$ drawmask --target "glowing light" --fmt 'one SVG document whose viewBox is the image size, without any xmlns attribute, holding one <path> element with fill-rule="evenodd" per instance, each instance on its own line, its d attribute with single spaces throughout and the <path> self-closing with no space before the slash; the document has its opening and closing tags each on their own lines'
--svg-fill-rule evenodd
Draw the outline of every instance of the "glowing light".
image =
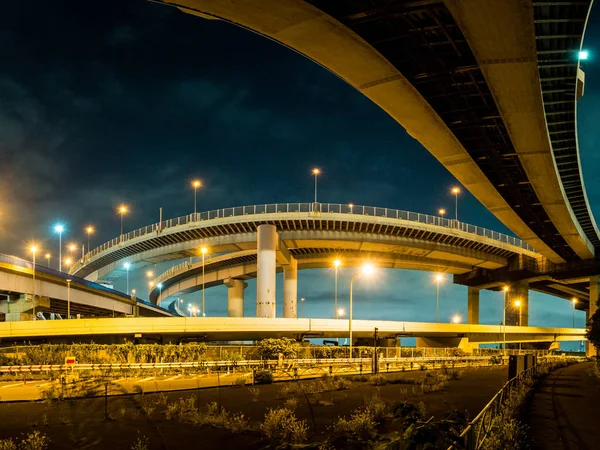
<svg viewBox="0 0 600 450">
<path fill-rule="evenodd" d="M 361 269 L 361 273 L 365 275 L 372 275 L 375 271 L 375 267 L 374 265 L 370 263 L 367 263 L 363 265 Z"/>
<path fill-rule="evenodd" d="M 208 253 L 208 249 L 206 247 L 202 247 L 201 249 L 201 253 L 204 254 Z"/>
<path fill-rule="evenodd" d="M 153 277 L 154 276 L 154 272 L 150 270 L 146 272 L 146 277 L 149 278 Z"/>
<path fill-rule="evenodd" d="M 65 229 L 63 225 L 62 224 L 58 224 L 54 226 L 54 231 L 58 233 L 62 233 L 64 230 Z"/>
<path fill-rule="evenodd" d="M 505 293 L 509 291 L 509 287 L 508 286 L 504 286 L 503 289 L 503 290 Z"/>
<path fill-rule="evenodd" d="M 345 310 L 342 308 L 338 308 L 337 313 L 338 313 L 338 317 L 340 317 L 344 315 L 345 314 Z"/>
<path fill-rule="evenodd" d="M 125 262 L 123 265 L 124 268 L 128 271 L 130 269 L 131 265 L 129 262 Z"/>
<path fill-rule="evenodd" d="M 574 298 L 571 300 L 573 304 L 574 306 L 578 301 L 578 299 L 576 298 Z"/>
<path fill-rule="evenodd" d="M 315 167 L 312 171 L 313 174 L 315 175 L 319 175 L 320 173 L 320 169 L 316 168 Z"/>
<path fill-rule="evenodd" d="M 192 182 L 192 187 L 197 188 L 202 187 L 202 182 L 199 180 L 195 180 L 193 181 Z"/>
<path fill-rule="evenodd" d="M 153 287 L 155 283 L 152 281 L 151 281 L 148 283 L 150 288 L 152 288 Z"/>
<path fill-rule="evenodd" d="M 461 322 L 461 318 L 460 315 L 456 314 L 452 317 L 452 323 L 453 323 L 457 324 Z"/>
<path fill-rule="evenodd" d="M 66 258 L 64 261 L 65 265 L 70 266 L 72 263 L 72 259 L 70 258 Z"/>
<path fill-rule="evenodd" d="M 34 244 L 29 247 L 29 251 L 35 255 L 38 250 L 38 246 Z"/>
<path fill-rule="evenodd" d="M 72 252 L 76 250 L 77 248 L 76 244 L 72 243 L 70 245 L 69 243 L 68 250 Z"/>
<path fill-rule="evenodd" d="M 461 189 L 460 188 L 455 186 L 455 187 L 452 188 L 451 191 L 452 194 L 457 195 L 461 192 Z"/>
<path fill-rule="evenodd" d="M 335 268 L 339 268 L 341 265 L 341 260 L 339 259 L 335 259 L 337 260 L 334 260 L 333 264 Z"/>
<path fill-rule="evenodd" d="M 129 212 L 128 207 L 125 205 L 120 205 L 118 208 L 118 213 L 122 215 L 123 215 Z"/>
<path fill-rule="evenodd" d="M 136 289 L 132 289 L 131 292 L 131 293 L 134 297 L 136 293 Z"/>
<path fill-rule="evenodd" d="M 444 216 L 446 213 L 446 209 L 440 208 L 442 209 L 439 209 L 438 213 L 439 215 Z"/>
<path fill-rule="evenodd" d="M 157 286 L 159 289 L 162 289 L 163 285 L 162 283 L 158 283 Z"/>
<path fill-rule="evenodd" d="M 579 52 L 579 60 L 587 60 L 589 56 L 589 52 L 587 50 L 583 50 Z"/>
<path fill-rule="evenodd" d="M 46 259 L 48 259 L 52 256 L 51 255 L 50 253 L 46 253 L 45 256 Z"/>
<path fill-rule="evenodd" d="M 95 231 L 94 227 L 92 226 L 87 226 L 85 229 L 86 233 L 89 235 L 94 233 Z"/>
<path fill-rule="evenodd" d="M 444 279 L 443 275 L 441 274 L 436 274 L 434 278 L 434 280 L 438 283 L 442 282 Z"/>
<path fill-rule="evenodd" d="M 518 300 L 514 302 L 514 304 L 516 307 L 520 307 L 521 306 L 521 302 L 522 301 Z"/>
</svg>

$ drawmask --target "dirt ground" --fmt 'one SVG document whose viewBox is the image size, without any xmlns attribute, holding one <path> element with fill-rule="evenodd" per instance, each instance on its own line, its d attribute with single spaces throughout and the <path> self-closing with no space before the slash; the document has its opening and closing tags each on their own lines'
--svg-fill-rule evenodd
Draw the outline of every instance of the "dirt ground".
<svg viewBox="0 0 600 450">
<path fill-rule="evenodd" d="M 211 450 L 264 448 L 266 443 L 257 432 L 236 435 L 226 430 L 207 427 L 198 428 L 191 424 L 166 419 L 163 408 L 158 408 L 147 416 L 139 409 L 142 405 L 154 402 L 160 394 L 81 399 L 49 403 L 40 402 L 8 403 L 0 404 L 0 439 L 15 438 L 37 430 L 50 437 L 50 449 L 131 449 L 137 437 L 148 438 L 148 450 L 200 448 Z M 424 402 L 428 416 L 442 417 L 445 412 L 455 409 L 468 411 L 470 418 L 478 413 L 507 379 L 506 367 L 472 368 L 466 371 L 461 379 L 451 381 L 443 391 L 425 394 L 414 394 L 410 384 L 390 384 L 378 387 L 365 382 L 354 382 L 349 390 L 326 392 L 312 398 L 315 427 L 306 401 L 300 398 L 295 414 L 310 425 L 309 441 L 324 441 L 329 427 L 341 416 L 348 416 L 368 399 L 377 394 L 388 403 L 405 400 L 413 403 Z M 268 408 L 283 407 L 285 399 L 279 393 L 283 383 L 256 386 L 260 391 L 258 401 L 254 402 L 249 387 L 212 389 L 165 393 L 169 401 L 190 397 L 198 398 L 200 406 L 217 401 L 228 411 L 242 414 L 254 424 L 262 421 Z M 425 372 L 408 372 L 385 375 L 420 379 L 425 377 Z M 318 399 L 334 403 L 330 407 L 318 404 Z M 109 412 L 110 420 L 105 420 L 105 400 Z"/>
</svg>

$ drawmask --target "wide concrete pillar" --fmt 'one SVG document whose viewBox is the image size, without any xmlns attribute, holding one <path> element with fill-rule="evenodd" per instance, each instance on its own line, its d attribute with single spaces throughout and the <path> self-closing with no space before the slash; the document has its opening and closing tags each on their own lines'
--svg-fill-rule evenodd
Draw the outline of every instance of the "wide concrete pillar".
<svg viewBox="0 0 600 450">
<path fill-rule="evenodd" d="M 479 317 L 480 295 L 480 290 L 476 288 L 472 287 L 468 287 L 468 324 L 479 324 Z"/>
<path fill-rule="evenodd" d="M 528 326 L 529 309 L 528 306 L 528 281 L 519 281 L 508 285 L 509 289 L 507 293 L 506 304 L 507 308 L 506 313 L 506 325 L 519 325 L 519 314 L 521 319 L 520 321 L 522 326 Z M 520 307 L 514 305 L 516 301 L 520 302 Z"/>
<path fill-rule="evenodd" d="M 297 262 L 295 259 L 291 259 L 291 264 L 284 267 L 284 318 L 297 318 Z"/>
<path fill-rule="evenodd" d="M 257 277 L 256 316 L 262 318 L 275 318 L 276 314 L 276 256 L 278 240 L 277 228 L 273 225 L 265 224 L 259 226 L 257 230 Z"/>
<path fill-rule="evenodd" d="M 230 278 L 224 283 L 228 288 L 228 317 L 244 317 L 244 291 L 248 284 L 242 280 Z"/>
<path fill-rule="evenodd" d="M 586 323 L 596 311 L 598 307 L 597 304 L 599 296 L 599 291 L 598 286 L 599 278 L 598 276 L 590 277 L 589 288 L 589 308 L 586 312 Z M 586 344 L 586 357 L 595 357 L 598 353 L 598 349 L 595 347 L 588 341 Z"/>
</svg>

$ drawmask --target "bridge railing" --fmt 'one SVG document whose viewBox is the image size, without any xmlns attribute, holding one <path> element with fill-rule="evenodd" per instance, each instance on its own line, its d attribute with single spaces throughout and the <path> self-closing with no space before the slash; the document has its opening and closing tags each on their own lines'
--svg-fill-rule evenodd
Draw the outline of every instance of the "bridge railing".
<svg viewBox="0 0 600 450">
<path fill-rule="evenodd" d="M 157 234 L 164 230 L 185 225 L 197 224 L 206 221 L 231 217 L 264 214 L 291 213 L 306 213 L 316 216 L 328 214 L 345 214 L 363 216 L 391 218 L 455 229 L 519 247 L 526 250 L 535 251 L 532 247 L 518 238 L 480 227 L 444 217 L 387 208 L 357 205 L 320 203 L 280 203 L 274 204 L 255 205 L 226 208 L 191 214 L 170 219 L 131 231 L 109 241 L 85 254 L 81 262 L 84 262 L 111 248 L 135 239 L 151 234 Z"/>
</svg>

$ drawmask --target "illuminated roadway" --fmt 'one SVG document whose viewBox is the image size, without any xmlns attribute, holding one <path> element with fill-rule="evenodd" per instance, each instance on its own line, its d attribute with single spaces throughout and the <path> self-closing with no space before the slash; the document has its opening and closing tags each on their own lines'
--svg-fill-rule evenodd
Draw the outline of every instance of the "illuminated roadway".
<svg viewBox="0 0 600 450">
<path fill-rule="evenodd" d="M 234 2 L 215 0 L 176 0 L 162 2 L 199 17 L 222 20 L 253 31 L 292 49 L 321 65 L 350 84 L 382 108 L 438 159 L 472 194 L 508 227 L 553 263 L 593 258 L 600 239 L 584 188 L 579 158 L 576 130 L 576 102 L 583 92 L 585 78 L 578 57 L 592 0 L 570 1 L 526 0 L 412 0 L 389 2 L 362 0 L 331 2 L 323 0 L 242 0 Z"/>
</svg>

